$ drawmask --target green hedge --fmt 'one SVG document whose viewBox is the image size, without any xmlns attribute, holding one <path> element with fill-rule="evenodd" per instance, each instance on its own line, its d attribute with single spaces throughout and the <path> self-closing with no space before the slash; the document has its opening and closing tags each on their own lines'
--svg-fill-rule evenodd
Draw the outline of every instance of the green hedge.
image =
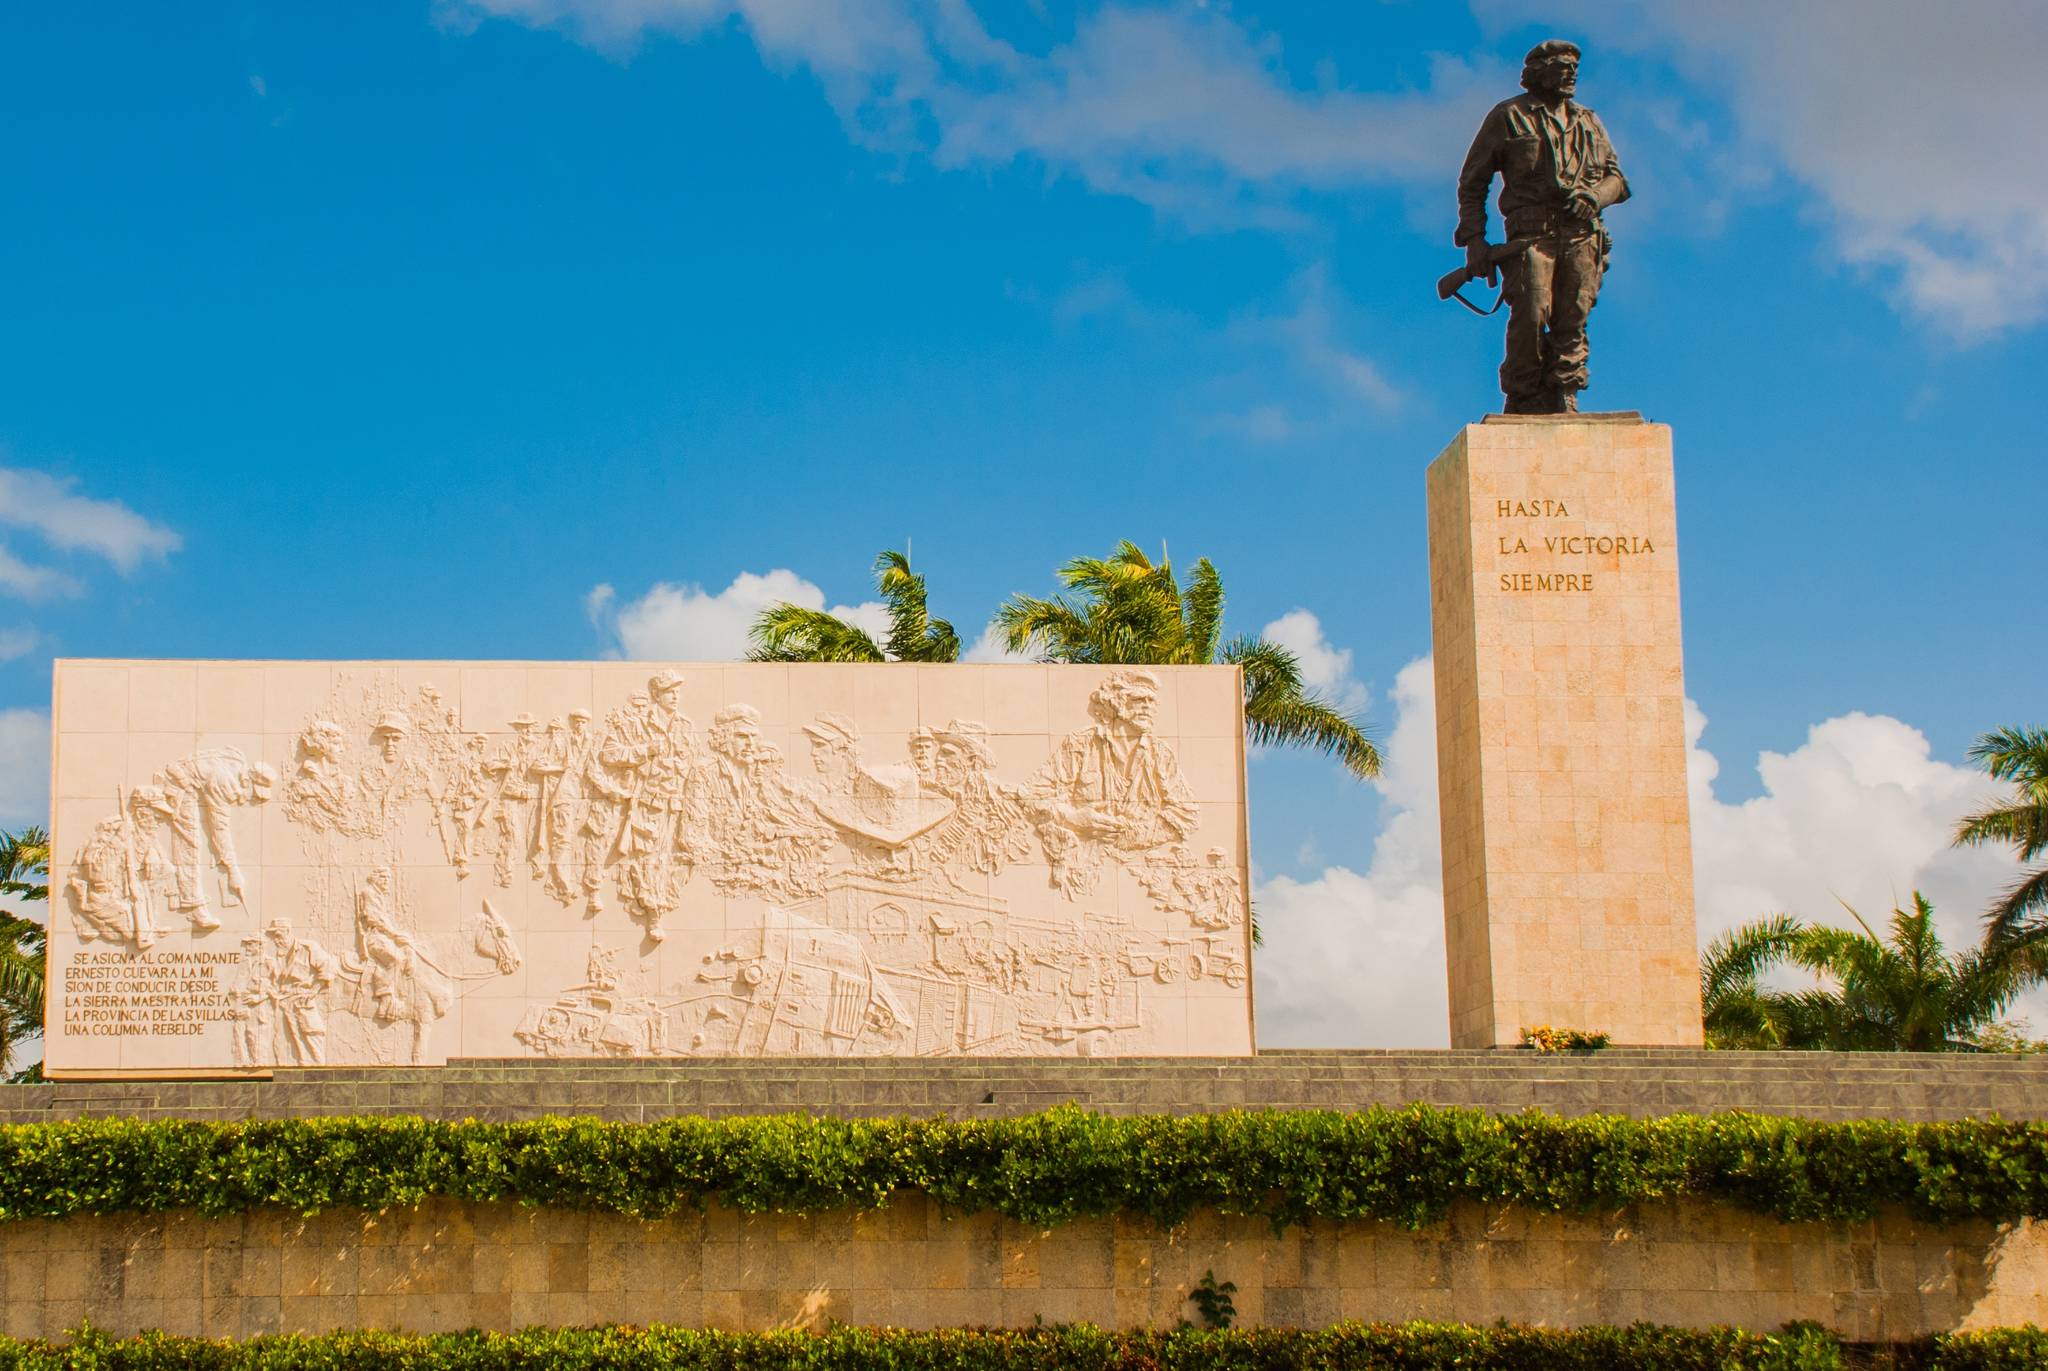
<svg viewBox="0 0 2048 1371">
<path fill-rule="evenodd" d="M 1683 1195 L 1790 1220 L 1864 1218 L 1893 1203 L 1932 1221 L 2048 1217 L 2048 1124 L 1993 1121 L 1827 1123 L 1738 1114 L 1641 1120 L 1413 1108 L 1352 1113 L 1314 1111 L 1115 1117 L 1069 1107 L 1002 1120 L 683 1117 L 641 1124 L 551 1118 L 511 1124 L 376 1117 L 237 1123 L 113 1120 L 21 1125 L 0 1128 L 0 1219 L 191 1209 L 214 1217 L 272 1206 L 306 1215 L 338 1206 L 377 1211 L 437 1197 L 607 1210 L 652 1218 L 715 1200 L 748 1211 L 880 1207 L 898 1190 L 921 1190 L 953 1211 L 994 1211 L 1037 1225 L 1124 1212 L 1176 1223 L 1200 1208 L 1267 1217 L 1280 1227 L 1312 1218 L 1387 1220 L 1416 1229 L 1441 1218 L 1456 1200 L 1512 1203 L 1543 1211 L 1588 1211 Z"/>
<path fill-rule="evenodd" d="M 704 1369 L 708 1371 L 925 1371 L 1219 1371 L 1223 1368 L 1350 1368 L 1395 1371 L 1613 1371 L 1617 1368 L 1654 1368 L 1658 1371 L 1850 1371 L 2037 1371 L 2048 1362 L 2048 1334 L 2033 1328 L 1937 1338 L 1879 1347 L 1846 1347 L 1819 1329 L 1761 1335 L 1730 1329 L 1691 1330 L 1644 1325 L 1566 1330 L 1414 1323 L 1402 1325 L 1342 1324 L 1322 1330 L 1108 1331 L 1085 1325 L 1013 1330 L 916 1331 L 839 1328 L 826 1333 L 736 1333 L 670 1328 L 531 1329 L 515 1334 L 472 1332 L 421 1337 L 371 1332 L 259 1338 L 240 1343 L 148 1335 L 119 1341 L 88 1332 L 65 1347 L 0 1339 L 0 1367 L 56 1371 L 168 1371 L 172 1368 L 262 1371 L 404 1368 L 408 1371 L 481 1371 L 498 1368 Z"/>
</svg>

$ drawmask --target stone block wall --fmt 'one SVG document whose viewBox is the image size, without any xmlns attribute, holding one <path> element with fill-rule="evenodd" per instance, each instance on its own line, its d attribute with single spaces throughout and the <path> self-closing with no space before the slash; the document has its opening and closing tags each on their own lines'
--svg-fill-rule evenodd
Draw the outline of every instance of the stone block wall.
<svg viewBox="0 0 2048 1371">
<path fill-rule="evenodd" d="M 1241 1325 L 1323 1326 L 1340 1319 L 1715 1324 L 1770 1328 L 1794 1319 L 1816 1319 L 1860 1340 L 2037 1321 L 2048 1302 L 2048 1225 L 1970 1223 L 1931 1229 L 1896 1213 L 1868 1223 L 1784 1224 L 1701 1202 L 1675 1202 L 1583 1217 L 1468 1205 L 1421 1233 L 1375 1222 L 1315 1222 L 1276 1235 L 1265 1221 L 1206 1213 L 1171 1231 L 1139 1219 L 1083 1220 L 1046 1231 L 988 1214 L 949 1218 L 922 1195 L 906 1194 L 872 1214 L 748 1215 L 722 1208 L 648 1223 L 616 1215 L 438 1201 L 383 1215 L 81 1218 L 0 1225 L 0 1332 L 57 1338 L 86 1319 L 114 1334 L 149 1329 L 224 1337 L 362 1327 L 427 1331 L 626 1321 L 759 1329 L 840 1322 L 925 1327 L 1087 1320 L 1109 1326 L 1168 1326 L 1195 1315 L 1187 1294 L 1206 1271 L 1234 1283 Z"/>
</svg>

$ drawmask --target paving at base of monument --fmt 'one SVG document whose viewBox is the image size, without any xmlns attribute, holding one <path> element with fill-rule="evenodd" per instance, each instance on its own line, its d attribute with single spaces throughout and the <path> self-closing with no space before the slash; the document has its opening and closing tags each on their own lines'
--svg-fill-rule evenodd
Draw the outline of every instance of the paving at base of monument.
<svg viewBox="0 0 2048 1371">
<path fill-rule="evenodd" d="M 1879 1119 L 1918 1121 L 1997 1115 L 2010 1119 L 2048 1119 L 2048 1056 L 1895 1053 L 1759 1052 L 1615 1048 L 1581 1055 L 1505 1050 L 1277 1050 L 1246 1058 L 848 1060 L 832 1058 L 548 1061 L 472 1059 L 432 1068 L 287 1070 L 263 1080 L 73 1080 L 0 1088 L 0 1124 L 94 1117 L 230 1119 L 359 1114 L 504 1121 L 568 1113 L 634 1122 L 685 1114 L 721 1116 L 796 1112 L 853 1117 L 944 1115 L 967 1118 L 1024 1114 L 1065 1103 L 1114 1114 L 1207 1112 L 1235 1108 L 1352 1110 L 1420 1104 L 1511 1112 L 1534 1108 L 1565 1115 L 1608 1113 L 1640 1117 L 1739 1110 L 1824 1120 Z"/>
</svg>

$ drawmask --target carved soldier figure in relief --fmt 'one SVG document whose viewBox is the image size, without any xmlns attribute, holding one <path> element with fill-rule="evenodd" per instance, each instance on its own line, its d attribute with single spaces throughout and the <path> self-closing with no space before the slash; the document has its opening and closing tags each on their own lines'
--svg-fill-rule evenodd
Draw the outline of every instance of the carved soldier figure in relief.
<svg viewBox="0 0 2048 1371">
<path fill-rule="evenodd" d="M 389 1023 L 400 1017 L 400 980 L 406 975 L 409 941 L 392 923 L 391 897 L 392 873 L 386 868 L 371 870 L 357 896 L 356 951 L 367 972 L 359 987 L 368 995 L 370 1011 L 379 1022 Z"/>
<path fill-rule="evenodd" d="M 268 1065 L 274 1058 L 276 988 L 272 965 L 266 954 L 265 938 L 257 933 L 242 937 L 238 979 L 227 989 L 228 1013 L 232 1025 L 230 1045 L 233 1064 L 243 1067 Z"/>
<path fill-rule="evenodd" d="M 542 777 L 544 886 L 553 897 L 566 904 L 577 898 L 578 890 L 594 900 L 603 869 L 588 868 L 591 808 L 607 799 L 597 784 L 603 779 L 598 755 L 600 739 L 591 731 L 591 710 L 579 707 L 569 712 L 566 731 L 550 727 L 546 753 L 538 769 Z"/>
<path fill-rule="evenodd" d="M 937 733 L 929 727 L 921 727 L 912 734 L 908 746 L 911 767 L 922 784 L 936 789 L 940 743 Z"/>
<path fill-rule="evenodd" d="M 429 769 L 412 747 L 413 722 L 402 710 L 385 710 L 370 735 L 378 753 L 362 770 L 359 783 L 368 832 L 380 837 L 390 833 L 406 803 L 433 792 Z"/>
<path fill-rule="evenodd" d="M 530 770 L 534 785 L 535 800 L 527 848 L 533 878 L 540 881 L 550 894 L 555 894 L 555 883 L 552 877 L 553 847 L 550 823 L 568 768 L 568 727 L 560 717 L 549 720 L 541 732 Z"/>
<path fill-rule="evenodd" d="M 486 823 L 495 786 L 489 771 L 488 740 L 484 734 L 472 733 L 465 736 L 459 759 L 453 769 L 450 782 L 441 799 L 441 808 L 444 814 L 442 833 L 444 849 L 449 860 L 456 868 L 458 879 L 467 878 L 470 863 L 476 855 L 476 837 Z"/>
<path fill-rule="evenodd" d="M 628 910 L 647 925 L 647 937 L 658 942 L 665 936 L 660 921 L 681 902 L 681 887 L 691 872 L 681 850 L 695 753 L 692 722 L 678 710 L 684 677 L 666 669 L 651 678 L 647 694 L 633 697 L 626 709 L 611 715 L 600 755 L 603 765 L 626 777 L 627 794 L 615 847 L 619 893 Z"/>
<path fill-rule="evenodd" d="M 419 687 L 416 712 L 420 724 L 413 751 L 426 775 L 426 792 L 432 825 L 448 861 L 454 863 L 458 843 L 450 801 L 466 764 L 465 752 L 469 736 L 461 727 L 458 711 L 445 705 L 440 691 L 430 684 Z"/>
<path fill-rule="evenodd" d="M 452 999 L 448 976 L 397 922 L 392 871 L 382 867 L 371 870 L 357 897 L 356 942 L 358 996 L 353 1009 L 357 1016 L 384 1025 L 406 1022 L 411 1028 L 411 1060 L 424 1061 L 430 1026 L 445 1015 Z"/>
<path fill-rule="evenodd" d="M 173 870 L 157 841 L 161 821 L 173 813 L 171 801 L 159 786 L 141 786 L 128 793 L 119 814 L 99 822 L 77 858 L 68 886 L 74 912 L 73 928 L 82 942 L 97 938 L 132 944 L 137 951 L 147 950 L 165 930 L 167 921 L 160 917 L 173 888 Z"/>
<path fill-rule="evenodd" d="M 580 774 L 583 797 L 571 841 L 588 918 L 603 912 L 602 890 L 615 840 L 632 794 L 631 788 L 603 760 L 604 735 L 593 732 L 587 761 Z"/>
<path fill-rule="evenodd" d="M 137 786 L 127 798 L 129 844 L 136 855 L 135 872 L 139 879 L 136 890 L 138 905 L 135 923 L 138 933 L 137 948 L 142 951 L 150 944 L 142 939 L 143 931 L 153 927 L 157 935 L 170 931 L 170 919 L 164 915 L 177 902 L 177 874 L 175 862 L 166 856 L 158 838 L 166 822 L 176 824 L 179 806 L 160 784 Z M 199 931 L 219 926 L 203 908 L 190 911 L 192 926 Z M 233 873 L 239 881 L 239 868 Z"/>
<path fill-rule="evenodd" d="M 214 866 L 224 878 L 228 905 L 246 905 L 244 877 L 239 863 L 232 826 L 233 809 L 267 804 L 278 775 L 269 765 L 249 762 L 237 748 L 203 749 L 165 768 L 154 779 L 168 801 L 177 890 L 174 906 L 188 916 L 194 929 L 206 930 L 220 926 L 208 907 L 202 883 L 202 832 Z"/>
<path fill-rule="evenodd" d="M 802 728 L 812 744 L 811 762 L 825 796 L 851 797 L 854 791 L 856 774 L 861 768 L 858 734 L 850 720 L 842 714 L 827 712 Z"/>
<path fill-rule="evenodd" d="M 139 940 L 136 920 L 135 885 L 129 874 L 132 850 L 124 815 L 98 820 L 89 838 L 79 849 L 66 887 L 73 909 L 73 928 L 82 942 L 104 937 L 112 941 Z"/>
<path fill-rule="evenodd" d="M 921 842 L 929 845 L 928 863 L 948 872 L 956 865 L 986 875 L 1030 856 L 1032 835 L 1028 816 L 1014 791 L 998 782 L 986 724 L 955 719 L 933 734 L 929 783 L 934 791 L 955 801 L 955 813 Z"/>
<path fill-rule="evenodd" d="M 494 783 L 492 802 L 498 838 L 493 877 L 501 888 L 510 887 L 513 862 L 523 857 L 530 859 L 531 826 L 538 782 L 533 770 L 539 760 L 542 741 L 536 734 L 540 722 L 525 711 L 508 723 L 515 736 L 496 753 L 486 768 Z"/>
<path fill-rule="evenodd" d="M 1204 927 L 1214 929 L 1236 927 L 1244 921 L 1247 906 L 1239 872 L 1230 861 L 1227 849 L 1212 846 L 1207 852 L 1207 865 L 1198 888 L 1202 896 L 1193 913 L 1194 921 Z"/>
<path fill-rule="evenodd" d="M 1604 126 L 1591 110 L 1573 102 L 1580 52 L 1573 43 L 1550 39 L 1528 52 L 1521 77 L 1525 93 L 1496 105 L 1483 122 L 1459 174 L 1457 245 L 1467 248 L 1468 271 L 1490 277 L 1498 265 L 1510 313 L 1500 379 L 1508 413 L 1562 413 L 1577 410 L 1577 394 L 1588 385 L 1587 319 L 1598 297 L 1610 242 L 1602 221 L 1603 211 L 1627 199 L 1630 193 Z M 1496 173 L 1503 183 L 1499 200 L 1506 242 L 1499 248 L 1487 243 L 1486 196 Z"/>
<path fill-rule="evenodd" d="M 1090 696 L 1089 709 L 1094 725 L 1063 740 L 1034 788 L 1033 799 L 1053 884 L 1072 898 L 1094 889 L 1104 850 L 1133 855 L 1184 840 L 1194 829 L 1197 811 L 1172 749 L 1154 735 L 1159 682 L 1150 671 L 1121 671 L 1103 681 Z"/>
<path fill-rule="evenodd" d="M 347 747 L 346 733 L 332 720 L 315 720 L 301 732 L 297 745 L 299 762 L 285 793 L 286 812 L 293 822 L 317 832 L 352 835 L 360 831 L 357 783 L 344 770 Z"/>
<path fill-rule="evenodd" d="M 319 1065 L 325 1061 L 327 1029 L 322 1001 L 334 983 L 338 969 L 337 961 L 320 943 L 296 937 L 289 922 L 277 918 L 265 926 L 272 953 L 271 971 L 277 1015 L 277 1037 L 272 1060 L 291 1065 Z"/>
<path fill-rule="evenodd" d="M 760 712 L 742 703 L 719 711 L 707 736 L 709 756 L 702 778 L 702 819 L 706 832 L 705 845 L 713 858 L 713 884 L 723 893 L 753 892 L 780 898 L 801 898 L 822 891 L 822 859 L 831 839 L 786 777 L 781 752 L 761 739 Z"/>
</svg>

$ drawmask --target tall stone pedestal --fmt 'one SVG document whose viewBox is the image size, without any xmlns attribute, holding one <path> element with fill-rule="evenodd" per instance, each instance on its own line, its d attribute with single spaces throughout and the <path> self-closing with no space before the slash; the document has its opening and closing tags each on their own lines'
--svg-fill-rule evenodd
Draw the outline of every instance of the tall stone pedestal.
<svg viewBox="0 0 2048 1371">
<path fill-rule="evenodd" d="M 1687 793 L 1671 430 L 1631 414 L 1491 418 L 1462 430 L 1427 472 L 1451 1038 L 1458 1048 L 1517 1044 L 1522 1028 L 1543 1025 L 1607 1031 L 1617 1044 L 1696 1045 L 1702 1043 Z"/>
</svg>

